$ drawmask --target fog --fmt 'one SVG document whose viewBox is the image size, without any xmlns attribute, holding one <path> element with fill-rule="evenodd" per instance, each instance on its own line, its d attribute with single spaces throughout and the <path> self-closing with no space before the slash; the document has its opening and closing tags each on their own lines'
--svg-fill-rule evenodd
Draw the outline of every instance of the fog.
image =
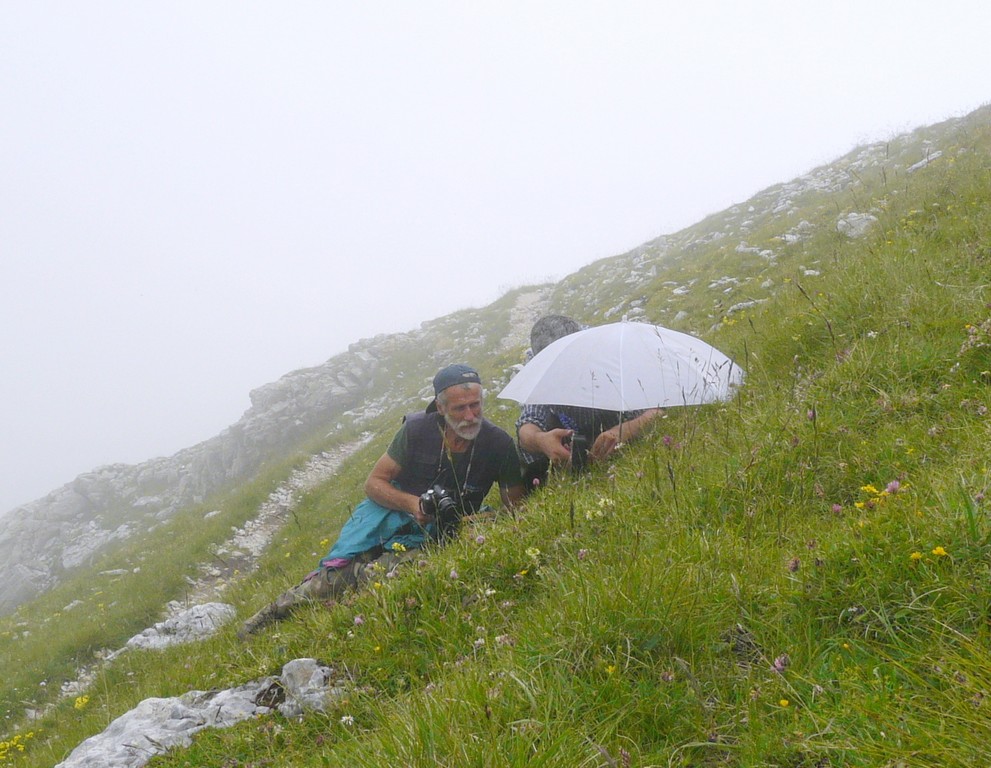
<svg viewBox="0 0 991 768">
<path fill-rule="evenodd" d="M 858 144 L 969 112 L 991 99 L 987 76 L 991 68 L 991 7 L 983 2 L 684 3 L 636 2 L 55 2 L 37 0 L 0 5 L 0 513 L 40 495 L 103 463 L 138 462 L 204 441 L 238 419 L 249 404 L 248 391 L 295 369 L 320 363 L 361 338 L 408 329 L 457 309 L 488 304 L 511 287 L 560 278 L 599 258 L 624 252 L 836 158 Z"/>
</svg>

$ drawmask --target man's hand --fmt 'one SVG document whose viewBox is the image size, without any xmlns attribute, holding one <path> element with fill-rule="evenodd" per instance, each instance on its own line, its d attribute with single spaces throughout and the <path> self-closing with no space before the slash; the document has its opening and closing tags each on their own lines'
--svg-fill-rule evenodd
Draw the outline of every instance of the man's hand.
<svg viewBox="0 0 991 768">
<path fill-rule="evenodd" d="M 601 433 L 593 444 L 590 454 L 593 461 L 600 461 L 611 455 L 622 442 L 628 442 L 635 439 L 648 424 L 660 413 L 660 409 L 649 409 L 637 417 Z"/>
<path fill-rule="evenodd" d="M 559 464 L 569 463 L 571 459 L 570 439 L 574 431 L 560 428 L 543 432 L 536 424 L 528 423 L 521 426 L 519 432 L 520 443 L 522 448 L 531 453 L 540 453 L 546 456 L 552 463 Z"/>
<path fill-rule="evenodd" d="M 590 455 L 593 461 L 600 461 L 606 458 L 614 452 L 620 443 L 619 429 L 614 427 L 599 434 L 594 443 L 590 451 Z"/>
<path fill-rule="evenodd" d="M 508 509 L 512 510 L 525 498 L 525 490 L 523 484 L 515 486 L 505 487 L 500 485 L 500 495 L 503 505 Z"/>
<path fill-rule="evenodd" d="M 422 502 L 418 499 L 416 511 L 411 513 L 415 521 L 421 526 L 425 526 L 434 521 L 434 516 L 424 513 Z"/>
</svg>

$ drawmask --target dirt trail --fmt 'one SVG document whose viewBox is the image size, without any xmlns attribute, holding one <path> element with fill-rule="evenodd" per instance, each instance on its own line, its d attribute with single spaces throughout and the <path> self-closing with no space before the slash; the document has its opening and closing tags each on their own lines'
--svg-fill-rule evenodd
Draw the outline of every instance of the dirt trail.
<svg viewBox="0 0 991 768">
<path fill-rule="evenodd" d="M 223 593 L 232 582 L 254 571 L 260 556 L 290 517 L 302 496 L 335 474 L 345 460 L 370 441 L 373 435 L 366 433 L 359 439 L 313 456 L 303 467 L 292 471 L 289 477 L 275 489 L 260 507 L 256 516 L 235 530 L 231 538 L 216 547 L 214 561 L 199 565 L 199 575 L 190 581 L 189 587 L 182 601 L 173 600 L 164 608 L 168 618 L 173 618 L 187 611 L 190 607 L 222 600 Z M 98 652 L 98 662 L 78 670 L 76 679 L 61 684 L 60 698 L 78 696 L 90 686 L 100 668 L 114 660 L 124 649 Z M 44 714 L 46 710 L 28 713 L 29 721 Z"/>
<path fill-rule="evenodd" d="M 259 558 L 285 523 L 289 521 L 296 506 L 302 496 L 335 474 L 344 461 L 367 443 L 373 436 L 367 433 L 359 439 L 313 456 L 303 467 L 293 470 L 289 477 L 273 491 L 259 509 L 256 516 L 234 531 L 232 537 L 215 548 L 213 561 L 199 565 L 199 575 L 192 580 L 182 601 L 174 601 L 169 604 L 169 614 L 173 615 L 189 607 L 222 599 L 223 594 L 232 582 L 254 571 Z"/>
</svg>

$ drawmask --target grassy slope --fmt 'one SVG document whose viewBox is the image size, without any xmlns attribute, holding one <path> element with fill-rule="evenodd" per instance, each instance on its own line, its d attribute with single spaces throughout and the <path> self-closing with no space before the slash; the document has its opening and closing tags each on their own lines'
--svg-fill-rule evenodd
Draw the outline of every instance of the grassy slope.
<svg viewBox="0 0 991 768">
<path fill-rule="evenodd" d="M 991 545 L 987 505 L 991 345 L 991 138 L 986 115 L 957 136 L 940 161 L 912 174 L 876 173 L 853 192 L 800 209 L 813 226 L 811 239 L 783 247 L 772 224 L 757 224 L 747 242 L 778 251 L 774 262 L 734 252 L 735 241 L 671 255 L 644 294 L 652 318 L 669 313 L 670 280 L 706 282 L 728 273 L 754 277 L 766 303 L 705 328 L 697 318 L 719 314 L 711 293 L 694 289 L 684 300 L 704 336 L 746 365 L 749 386 L 730 406 L 671 411 L 647 439 L 628 448 L 612 468 L 545 490 L 522 514 L 471 531 L 412 571 L 331 610 L 315 608 L 242 646 L 230 631 L 197 646 L 159 653 L 127 654 L 101 675 L 82 709 L 66 702 L 42 724 L 16 765 L 51 765 L 82 739 L 143 698 L 238 683 L 277 671 L 288 659 L 310 655 L 349 669 L 356 688 L 330 712 L 296 723 L 270 717 L 199 737 L 193 748 L 153 762 L 159 766 L 336 765 L 982 765 L 991 761 L 988 565 Z M 301 573 L 360 493 L 361 480 L 391 429 L 383 419 L 380 438 L 306 501 L 253 580 L 236 588 L 231 598 L 246 614 Z M 854 242 L 834 232 L 839 213 L 870 208 L 881 219 L 872 236 Z"/>
</svg>

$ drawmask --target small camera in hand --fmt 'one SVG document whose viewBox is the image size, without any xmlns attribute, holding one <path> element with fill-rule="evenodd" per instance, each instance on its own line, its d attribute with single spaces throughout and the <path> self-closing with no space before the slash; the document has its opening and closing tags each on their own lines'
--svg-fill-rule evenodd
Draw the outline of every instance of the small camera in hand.
<svg viewBox="0 0 991 768">
<path fill-rule="evenodd" d="M 582 471 L 586 466 L 588 462 L 588 441 L 586 437 L 574 432 L 571 436 L 565 439 L 564 444 L 570 446 L 571 452 L 571 464 L 573 471 L 578 472 Z"/>
<path fill-rule="evenodd" d="M 460 516 L 460 511 L 458 503 L 446 489 L 439 485 L 435 485 L 420 496 L 420 504 L 422 512 L 434 518 L 442 535 L 451 534 L 457 526 Z"/>
</svg>

